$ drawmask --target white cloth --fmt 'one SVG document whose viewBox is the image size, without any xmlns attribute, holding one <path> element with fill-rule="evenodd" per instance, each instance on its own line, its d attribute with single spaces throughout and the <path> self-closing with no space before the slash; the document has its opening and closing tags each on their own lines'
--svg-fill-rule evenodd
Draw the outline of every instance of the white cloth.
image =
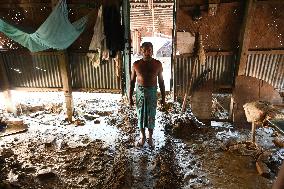
<svg viewBox="0 0 284 189">
<path fill-rule="evenodd" d="M 100 65 L 100 57 L 102 50 L 104 53 L 104 45 L 102 45 L 104 40 L 105 40 L 104 30 L 103 19 L 102 10 L 102 6 L 101 6 L 98 12 L 97 19 L 94 28 L 94 33 L 91 42 L 89 46 L 89 50 L 95 50 L 98 52 L 96 53 L 88 53 L 87 55 L 89 59 L 89 62 L 93 64 L 96 68 L 97 67 Z"/>
</svg>

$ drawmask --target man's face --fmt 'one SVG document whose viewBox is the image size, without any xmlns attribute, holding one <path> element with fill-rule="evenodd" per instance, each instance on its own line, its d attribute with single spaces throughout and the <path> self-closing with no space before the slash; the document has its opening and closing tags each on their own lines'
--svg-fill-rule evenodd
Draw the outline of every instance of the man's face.
<svg viewBox="0 0 284 189">
<path fill-rule="evenodd" d="M 142 48 L 143 59 L 148 60 L 149 58 L 150 60 L 153 54 L 153 50 L 152 47 L 148 46 Z"/>
</svg>

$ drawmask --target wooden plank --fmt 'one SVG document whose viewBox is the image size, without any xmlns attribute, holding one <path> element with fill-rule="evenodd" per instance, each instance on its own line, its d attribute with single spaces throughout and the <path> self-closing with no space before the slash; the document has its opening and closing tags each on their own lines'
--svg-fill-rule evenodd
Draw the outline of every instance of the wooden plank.
<svg viewBox="0 0 284 189">
<path fill-rule="evenodd" d="M 267 4 L 276 3 L 283 3 L 283 0 L 259 0 L 255 2 L 258 2 L 256 3 L 261 5 L 263 4 Z"/>
<path fill-rule="evenodd" d="M 29 130 L 26 128 L 24 129 L 13 131 L 11 131 L 7 132 L 9 131 L 2 133 L 0 133 L 0 138 L 3 137 L 9 136 L 17 134 L 23 133 Z"/>
<path fill-rule="evenodd" d="M 2 4 L 1 2 L 0 7 L 0 8 L 9 9 L 26 8 L 34 8 L 49 7 L 53 7 L 53 3 L 8 3 Z M 97 3 L 70 3 L 72 4 L 67 4 L 68 8 L 78 9 L 81 8 L 98 8 L 100 5 Z"/>
<path fill-rule="evenodd" d="M 251 136 L 251 140 L 254 144 L 255 143 L 256 129 L 256 123 L 254 122 L 252 122 L 252 127 Z"/>
<path fill-rule="evenodd" d="M 83 88 L 74 88 L 73 87 L 72 92 L 84 92 L 101 93 L 113 93 L 117 94 L 122 92 L 121 91 L 120 89 L 101 89 Z M 20 87 L 16 87 L 12 89 L 17 91 L 34 92 L 61 92 L 64 90 L 61 88 L 38 88 Z"/>
<path fill-rule="evenodd" d="M 25 87 L 16 87 L 12 89 L 15 90 L 19 91 L 34 92 L 59 92 L 64 90 L 61 88 L 41 88 Z"/>
<path fill-rule="evenodd" d="M 254 0 L 247 0 L 245 9 L 243 22 L 242 27 L 240 31 L 240 38 L 239 36 L 240 42 L 240 47 L 238 56 L 237 61 L 237 70 L 236 68 L 237 75 L 244 75 L 245 73 L 246 64 L 247 60 L 249 46 L 250 40 L 250 31 L 251 29 L 253 16 L 255 11 L 254 12 L 255 7 Z"/>
<path fill-rule="evenodd" d="M 215 51 L 211 51 L 213 52 L 205 52 L 205 55 L 208 56 L 221 56 L 226 55 L 224 56 L 228 55 L 232 55 L 235 53 L 231 51 L 225 51 L 221 52 Z M 189 57 L 193 56 L 193 53 L 184 53 L 186 54 L 177 55 L 174 57 L 179 58 Z"/>
<path fill-rule="evenodd" d="M 256 167 L 259 174 L 260 175 L 266 178 L 268 178 L 270 174 L 270 170 L 265 163 L 261 161 L 257 161 L 256 163 Z"/>
<path fill-rule="evenodd" d="M 248 54 L 284 54 L 284 50 L 273 50 L 261 51 L 257 50 L 259 51 L 249 51 Z"/>
</svg>

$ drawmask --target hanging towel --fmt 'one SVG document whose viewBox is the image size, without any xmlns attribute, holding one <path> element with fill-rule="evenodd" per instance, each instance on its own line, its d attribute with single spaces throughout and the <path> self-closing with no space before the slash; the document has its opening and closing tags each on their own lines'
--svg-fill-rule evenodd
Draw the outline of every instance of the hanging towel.
<svg viewBox="0 0 284 189">
<path fill-rule="evenodd" d="M 102 5 L 99 10 L 94 28 L 94 33 L 91 42 L 89 46 L 89 50 L 95 50 L 98 52 L 92 53 L 88 53 L 87 55 L 89 59 L 89 61 L 94 67 L 98 67 L 100 64 L 100 59 L 101 53 L 103 50 L 103 44 L 105 39 L 103 22 L 102 13 Z"/>
<path fill-rule="evenodd" d="M 10 38 L 23 46 L 27 48 L 32 52 L 36 52 L 45 50 L 51 48 L 61 50 L 68 48 L 79 36 L 83 31 L 87 23 L 87 15 L 71 24 L 68 18 L 68 12 L 67 7 L 66 0 L 60 0 L 55 8 L 49 16 L 41 26 L 33 33 L 28 33 L 21 30 L 15 27 L 0 19 L 0 31 L 2 32 Z"/>
</svg>

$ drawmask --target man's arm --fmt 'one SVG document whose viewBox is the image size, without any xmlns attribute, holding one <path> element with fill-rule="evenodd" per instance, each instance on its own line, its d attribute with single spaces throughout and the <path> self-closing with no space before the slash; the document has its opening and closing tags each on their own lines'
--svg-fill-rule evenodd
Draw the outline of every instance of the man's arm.
<svg viewBox="0 0 284 189">
<path fill-rule="evenodd" d="M 129 105 L 132 106 L 134 104 L 132 96 L 133 96 L 134 86 L 135 88 L 136 77 L 136 73 L 134 68 L 134 64 L 132 67 L 131 74 L 130 83 L 129 98 Z"/>
<path fill-rule="evenodd" d="M 162 105 L 165 105 L 165 87 L 163 77 L 163 72 L 162 74 L 163 70 L 162 66 L 161 64 L 161 68 L 158 75 L 158 79 L 159 87 L 161 92 L 162 100 Z"/>
</svg>

